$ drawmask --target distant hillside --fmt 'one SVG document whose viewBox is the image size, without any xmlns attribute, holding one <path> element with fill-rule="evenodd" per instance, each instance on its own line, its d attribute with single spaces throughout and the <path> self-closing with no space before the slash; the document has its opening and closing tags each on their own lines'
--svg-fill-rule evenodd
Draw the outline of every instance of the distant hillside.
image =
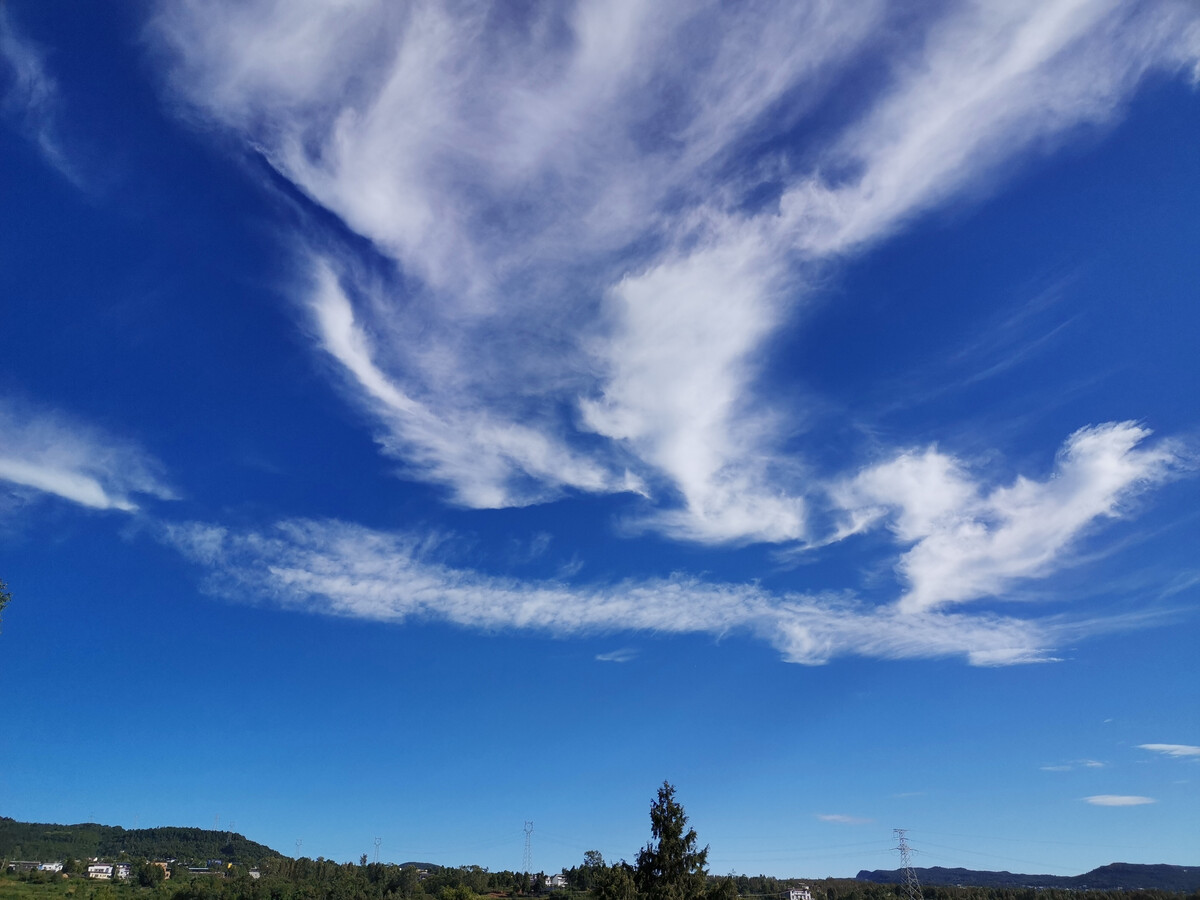
<svg viewBox="0 0 1200 900">
<path fill-rule="evenodd" d="M 1172 865 L 1149 865 L 1114 863 L 1077 876 L 1032 875 L 940 867 L 914 869 L 920 883 L 932 885 L 958 885 L 984 887 L 1041 887 L 1080 890 L 1159 890 L 1177 892 L 1190 892 L 1200 890 L 1200 867 L 1188 867 Z M 903 881 L 903 872 L 899 870 L 863 870 L 856 875 L 856 880 L 880 883 L 898 883 Z"/>
<path fill-rule="evenodd" d="M 174 859 L 201 864 L 212 858 L 244 865 L 254 865 L 266 859 L 281 857 L 277 851 L 252 841 L 237 833 L 182 827 L 165 827 L 127 830 L 119 826 L 108 826 L 91 823 L 68 825 L 20 822 L 0 816 L 0 858 L 48 861 L 69 858 L 82 859 L 93 857 L 116 858 L 123 854 L 133 859 Z"/>
</svg>

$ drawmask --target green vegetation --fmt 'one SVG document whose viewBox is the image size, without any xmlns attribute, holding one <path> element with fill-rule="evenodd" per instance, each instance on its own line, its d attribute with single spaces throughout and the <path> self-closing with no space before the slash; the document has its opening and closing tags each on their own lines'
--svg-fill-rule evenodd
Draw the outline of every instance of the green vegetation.
<svg viewBox="0 0 1200 900">
<path fill-rule="evenodd" d="M 479 866 L 444 868 L 429 864 L 368 864 L 364 854 L 355 865 L 323 859 L 292 859 L 236 834 L 185 828 L 126 829 L 92 824 L 66 826 L 29 824 L 0 817 L 0 855 L 6 860 L 63 860 L 63 873 L 26 870 L 0 874 L 0 900 L 476 900 L 538 896 L 547 900 L 779 900 L 781 892 L 802 886 L 801 880 L 747 875 L 710 876 L 706 871 L 708 847 L 702 849 L 671 784 L 664 782 L 651 806 L 651 841 L 638 852 L 635 866 L 622 860 L 609 865 L 597 850 L 587 851 L 580 865 L 564 871 L 568 887 L 551 889 L 543 873 L 490 872 Z M 1191 893 L 1156 890 L 1070 890 L 1063 888 L 964 887 L 935 885 L 924 887 L 925 900 L 1200 900 L 1200 891 L 1190 887 Z M 803 881 L 815 900 L 905 900 L 903 885 L 833 878 Z M 93 857 L 130 863 L 130 879 L 111 882 L 88 880 L 86 860 Z M 188 863 L 223 860 L 211 870 L 189 871 Z M 164 868 L 149 860 L 175 859 L 168 880 Z"/>
<path fill-rule="evenodd" d="M 476 867 L 445 869 L 422 880 L 414 866 L 338 864 L 328 860 L 284 860 L 291 864 L 254 880 L 246 869 L 235 868 L 224 874 L 189 875 L 185 872 L 155 886 L 141 886 L 135 878 L 127 882 L 92 882 L 81 876 L 68 877 L 36 872 L 0 876 L 0 900 L 471 900 L 518 896 L 522 874 L 510 872 L 491 873 Z M 1200 900 L 1200 891 L 1187 894 L 1158 891 L 1082 891 L 933 886 L 924 888 L 925 900 Z M 904 900 L 904 887 L 841 878 L 806 881 L 815 900 Z M 757 876 L 735 876 L 708 880 L 709 892 L 729 880 L 743 900 L 779 900 L 779 891 L 799 884 L 796 880 Z M 528 893 L 550 900 L 599 900 L 603 889 L 579 890 L 572 888 L 550 894 L 531 889 Z M 633 891 L 631 869 L 618 862 L 615 867 L 604 866 L 606 872 L 623 871 L 629 880 L 625 882 Z M 627 900 L 639 900 L 637 893 L 630 893 Z"/>
<path fill-rule="evenodd" d="M 249 867 L 281 855 L 270 848 L 252 841 L 237 833 L 192 828 L 168 827 L 127 830 L 119 826 L 108 826 L 91 823 L 68 825 L 24 823 L 0 816 L 0 856 L 5 859 L 52 860 L 80 860 L 98 857 L 115 861 L 157 859 L 176 859 L 185 865 L 203 865 L 211 858 Z"/>
</svg>

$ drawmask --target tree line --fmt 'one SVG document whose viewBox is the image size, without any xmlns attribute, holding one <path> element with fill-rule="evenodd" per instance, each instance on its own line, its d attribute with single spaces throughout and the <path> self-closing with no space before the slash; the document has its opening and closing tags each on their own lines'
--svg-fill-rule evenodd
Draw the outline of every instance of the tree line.
<svg viewBox="0 0 1200 900">
<path fill-rule="evenodd" d="M 135 867 L 133 883 L 97 884 L 40 872 L 22 872 L 15 879 L 54 885 L 66 900 L 479 900 L 502 897 L 519 898 L 547 892 L 545 876 L 509 871 L 491 872 L 479 866 L 447 868 L 368 862 L 365 853 L 356 864 L 322 859 L 290 859 L 253 842 L 246 843 L 266 851 L 255 860 L 256 868 L 230 860 L 219 874 L 193 874 L 182 864 L 173 867 L 171 880 L 163 881 L 163 869 L 146 861 Z M 553 895 L 568 900 L 779 900 L 781 892 L 799 885 L 796 880 L 744 875 L 712 876 L 707 870 L 708 846 L 701 847 L 671 784 L 664 782 L 650 808 L 651 840 L 629 861 L 606 862 L 599 851 L 589 850 L 579 865 L 563 871 L 569 886 Z M 924 887 L 924 900 L 1200 900 L 1200 890 L 1187 895 L 1165 891 L 1095 891 L 994 887 L 939 886 Z M 902 885 L 833 878 L 806 882 L 814 900 L 904 900 L 908 894 Z M 219 833 L 193 829 L 145 829 L 161 838 L 181 841 Z M 94 840 L 105 826 L 71 826 L 83 830 L 75 839 Z M 128 838 L 139 833 L 116 829 L 122 847 L 142 846 Z M 20 824 L 0 819 L 0 838 Z M 46 893 L 31 893 L 13 900 L 44 900 Z M 62 840 L 67 836 L 41 832 L 41 840 Z"/>
</svg>

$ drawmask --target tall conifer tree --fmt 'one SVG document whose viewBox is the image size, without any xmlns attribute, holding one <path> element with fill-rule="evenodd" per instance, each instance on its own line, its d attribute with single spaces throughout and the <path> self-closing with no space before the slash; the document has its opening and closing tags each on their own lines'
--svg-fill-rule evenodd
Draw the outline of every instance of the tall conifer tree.
<svg viewBox="0 0 1200 900">
<path fill-rule="evenodd" d="M 695 830 L 687 827 L 687 818 L 682 806 L 676 802 L 674 786 L 664 781 L 650 810 L 652 841 L 638 853 L 635 875 L 635 882 L 639 893 L 649 900 L 700 900 L 706 893 L 706 870 L 708 847 L 697 849 L 697 835 Z"/>
</svg>

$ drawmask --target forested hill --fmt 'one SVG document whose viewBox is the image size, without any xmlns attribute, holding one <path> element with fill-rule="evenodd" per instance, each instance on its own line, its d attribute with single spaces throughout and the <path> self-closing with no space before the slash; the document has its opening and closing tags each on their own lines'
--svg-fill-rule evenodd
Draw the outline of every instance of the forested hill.
<svg viewBox="0 0 1200 900">
<path fill-rule="evenodd" d="M 1077 876 L 1032 875 L 942 867 L 914 868 L 921 884 L 991 887 L 1061 888 L 1075 890 L 1156 890 L 1176 892 L 1190 892 L 1200 890 L 1200 866 L 1152 865 L 1113 863 Z M 902 870 L 863 870 L 856 875 L 857 880 L 881 883 L 901 883 L 904 879 Z"/>
<path fill-rule="evenodd" d="M 183 827 L 164 827 L 128 830 L 121 827 L 89 823 L 69 825 L 19 822 L 7 817 L 0 817 L 0 858 L 44 861 L 98 857 L 115 859 L 124 854 L 133 859 L 171 859 L 202 864 L 212 858 L 243 865 L 255 865 L 266 859 L 280 857 L 279 852 L 236 833 Z"/>
</svg>

